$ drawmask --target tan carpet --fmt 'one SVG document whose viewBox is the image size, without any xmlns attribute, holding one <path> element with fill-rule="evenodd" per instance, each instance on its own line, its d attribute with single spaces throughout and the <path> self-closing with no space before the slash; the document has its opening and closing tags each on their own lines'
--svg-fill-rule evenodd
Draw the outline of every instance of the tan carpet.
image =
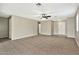
<svg viewBox="0 0 79 59">
<path fill-rule="evenodd" d="M 59 54 L 57 55 L 62 54 L 79 54 L 79 49 L 74 39 L 67 38 L 63 37 L 51 36 L 45 36 L 41 35 L 39 36 L 35 36 L 33 37 L 20 39 L 12 41 L 12 40 L 7 41 L 3 42 L 0 42 L 0 54 L 32 54 L 30 55 L 34 54 L 32 55 L 40 54 L 44 54 L 42 55 L 46 54 L 44 55 L 48 54 L 46 55 L 53 54 Z"/>
</svg>

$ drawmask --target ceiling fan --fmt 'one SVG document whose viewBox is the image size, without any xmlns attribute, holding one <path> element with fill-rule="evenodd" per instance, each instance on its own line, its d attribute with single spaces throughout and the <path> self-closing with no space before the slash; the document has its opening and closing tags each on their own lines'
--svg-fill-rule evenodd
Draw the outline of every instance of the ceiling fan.
<svg viewBox="0 0 79 59">
<path fill-rule="evenodd" d="M 52 17 L 50 13 L 49 12 L 45 12 L 37 11 L 36 13 L 38 14 L 32 16 L 38 18 L 43 19 L 48 19 Z"/>
<path fill-rule="evenodd" d="M 38 10 L 31 10 L 37 14 L 32 16 L 34 16 L 34 17 L 42 19 L 47 19 L 51 17 L 52 17 L 51 14 L 52 12 L 45 9 L 44 10 L 44 6 L 40 3 L 37 3 L 36 5 Z"/>
<path fill-rule="evenodd" d="M 42 14 L 41 19 L 45 18 L 46 19 L 47 19 L 52 16 L 46 14 Z"/>
</svg>

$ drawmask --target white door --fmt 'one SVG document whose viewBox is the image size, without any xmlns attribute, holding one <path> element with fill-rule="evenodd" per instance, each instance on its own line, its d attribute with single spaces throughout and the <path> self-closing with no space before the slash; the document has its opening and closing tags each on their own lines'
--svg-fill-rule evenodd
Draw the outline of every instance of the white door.
<svg viewBox="0 0 79 59">
<path fill-rule="evenodd" d="M 0 38 L 8 37 L 8 19 L 2 18 L 0 18 Z"/>
</svg>

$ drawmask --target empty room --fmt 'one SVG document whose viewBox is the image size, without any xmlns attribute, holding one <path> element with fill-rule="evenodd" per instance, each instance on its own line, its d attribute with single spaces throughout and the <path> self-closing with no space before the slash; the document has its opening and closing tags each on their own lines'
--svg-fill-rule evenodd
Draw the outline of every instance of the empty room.
<svg viewBox="0 0 79 59">
<path fill-rule="evenodd" d="M 73 54 L 78 55 L 79 53 L 79 4 L 77 3 L 0 3 L 0 54 L 18 54 L 35 55 L 61 55 L 65 54 L 69 55 L 68 54 L 72 55 Z"/>
</svg>

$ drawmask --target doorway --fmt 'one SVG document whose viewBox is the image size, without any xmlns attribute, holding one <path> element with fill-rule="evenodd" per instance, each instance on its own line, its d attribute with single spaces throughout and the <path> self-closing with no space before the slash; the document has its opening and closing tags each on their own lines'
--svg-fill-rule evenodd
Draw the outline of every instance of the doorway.
<svg viewBox="0 0 79 59">
<path fill-rule="evenodd" d="M 41 22 L 38 22 L 38 28 L 37 26 L 38 30 L 38 35 L 40 35 L 41 31 Z"/>
<path fill-rule="evenodd" d="M 8 40 L 9 40 L 9 19 L 7 18 L 0 17 L 0 42 L 2 42 Z"/>
</svg>

